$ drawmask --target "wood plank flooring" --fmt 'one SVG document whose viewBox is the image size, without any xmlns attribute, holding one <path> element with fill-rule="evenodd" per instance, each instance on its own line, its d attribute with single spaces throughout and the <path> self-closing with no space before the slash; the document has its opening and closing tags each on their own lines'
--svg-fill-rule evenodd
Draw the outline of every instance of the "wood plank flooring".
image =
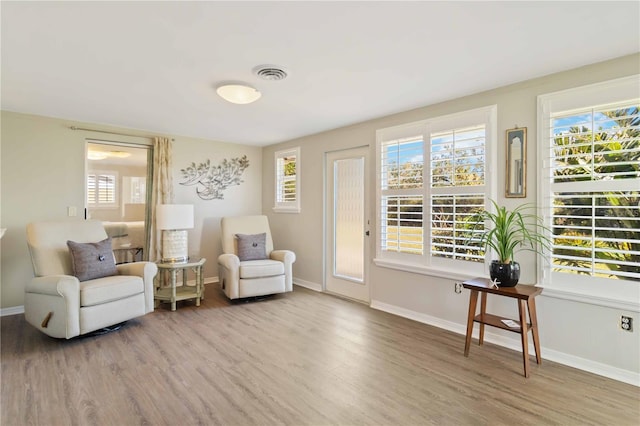
<svg viewBox="0 0 640 426">
<path fill-rule="evenodd" d="M 197 308 L 190 302 L 180 302 L 175 313 L 164 304 L 152 314 L 126 323 L 120 331 L 68 341 L 51 339 L 25 323 L 23 314 L 1 318 L 1 425 L 473 425 L 636 425 L 640 423 L 640 388 L 546 361 L 540 366 L 532 362 L 531 378 L 523 378 L 521 354 L 495 345 L 474 346 L 468 359 L 463 356 L 464 336 L 377 311 L 360 304 L 297 287 L 290 293 L 248 303 L 230 303 L 214 285 L 208 287 L 206 300 Z"/>
</svg>

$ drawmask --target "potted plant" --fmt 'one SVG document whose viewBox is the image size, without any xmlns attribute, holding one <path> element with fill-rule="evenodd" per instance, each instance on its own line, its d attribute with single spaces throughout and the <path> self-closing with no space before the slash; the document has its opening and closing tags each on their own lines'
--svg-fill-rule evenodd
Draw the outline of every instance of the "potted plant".
<svg viewBox="0 0 640 426">
<path fill-rule="evenodd" d="M 540 247 L 550 247 L 550 239 L 542 233 L 546 230 L 542 223 L 542 219 L 529 211 L 535 207 L 530 204 L 523 204 L 512 210 L 507 210 L 505 206 L 500 206 L 494 201 L 490 199 L 495 211 L 483 210 L 473 215 L 469 219 L 473 225 L 471 232 L 470 242 L 482 247 L 487 251 L 492 248 L 499 258 L 491 262 L 490 271 L 491 279 L 502 287 L 511 287 L 516 285 L 520 276 L 520 265 L 513 260 L 515 251 L 526 250 L 533 251 L 540 254 Z M 485 232 L 478 232 L 479 228 Z"/>
</svg>

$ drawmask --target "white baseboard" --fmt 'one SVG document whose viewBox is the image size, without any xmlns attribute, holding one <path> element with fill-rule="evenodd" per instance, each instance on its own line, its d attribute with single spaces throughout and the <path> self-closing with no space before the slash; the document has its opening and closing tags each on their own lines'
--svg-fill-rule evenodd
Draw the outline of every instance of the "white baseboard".
<svg viewBox="0 0 640 426">
<path fill-rule="evenodd" d="M 322 285 L 313 282 L 307 281 L 297 278 L 293 277 L 293 284 L 313 290 L 319 292 L 323 292 Z"/>
<path fill-rule="evenodd" d="M 555 362 L 629 384 L 640 387 L 640 374 L 576 356 L 547 348 L 541 347 L 542 358 Z M 379 310 L 430 325 L 466 336 L 466 325 L 444 320 L 428 315 L 378 301 L 372 300 L 370 307 Z M 489 326 L 485 330 L 485 341 L 520 352 L 522 347 L 520 339 L 512 339 L 489 331 Z M 473 337 L 477 339 L 479 334 L 479 324 L 474 324 Z M 530 343 L 529 348 L 529 354 L 535 354 L 534 346 Z"/>
<path fill-rule="evenodd" d="M 21 306 L 17 306 L 5 308 L 0 309 L 0 317 L 8 316 L 12 315 L 23 314 L 24 312 L 24 305 L 19 305 Z"/>
<path fill-rule="evenodd" d="M 465 325 L 460 324 L 440 319 L 436 317 L 388 304 L 380 301 L 372 300 L 370 306 L 372 308 L 396 315 L 447 330 L 460 334 L 466 334 L 466 329 Z M 485 337 L 487 334 L 485 330 Z M 476 331 L 474 330 L 474 336 Z"/>
<path fill-rule="evenodd" d="M 205 277 L 204 280 L 204 284 L 206 285 L 211 284 L 215 284 L 219 283 L 219 280 L 217 276 L 213 277 Z M 193 280 L 188 280 L 188 284 L 191 285 L 195 285 L 195 279 Z"/>
</svg>

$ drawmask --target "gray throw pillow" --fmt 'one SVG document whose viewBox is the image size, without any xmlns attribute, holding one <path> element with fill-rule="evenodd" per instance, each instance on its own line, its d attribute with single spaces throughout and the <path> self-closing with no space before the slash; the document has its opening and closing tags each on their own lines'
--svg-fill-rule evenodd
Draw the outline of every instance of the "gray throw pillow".
<svg viewBox="0 0 640 426">
<path fill-rule="evenodd" d="M 266 233 L 262 233 L 260 234 L 249 235 L 243 234 L 236 234 L 237 240 L 238 258 L 239 256 L 240 261 L 257 260 L 266 259 Z"/>
<path fill-rule="evenodd" d="M 71 256 L 73 274 L 81 281 L 85 281 L 108 276 L 117 275 L 117 271 L 113 254 L 111 237 L 96 243 L 79 243 L 71 241 L 67 241 Z"/>
</svg>

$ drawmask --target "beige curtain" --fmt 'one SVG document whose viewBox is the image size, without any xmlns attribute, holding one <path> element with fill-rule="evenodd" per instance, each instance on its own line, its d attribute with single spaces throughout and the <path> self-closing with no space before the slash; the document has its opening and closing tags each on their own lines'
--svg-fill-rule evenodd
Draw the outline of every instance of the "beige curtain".
<svg viewBox="0 0 640 426">
<path fill-rule="evenodd" d="M 150 241 L 149 248 L 149 260 L 154 261 L 161 259 L 161 244 L 160 233 L 156 228 L 156 206 L 159 204 L 169 204 L 173 203 L 172 168 L 172 143 L 170 139 L 157 137 L 154 140 L 153 165 L 151 208 Z"/>
</svg>

